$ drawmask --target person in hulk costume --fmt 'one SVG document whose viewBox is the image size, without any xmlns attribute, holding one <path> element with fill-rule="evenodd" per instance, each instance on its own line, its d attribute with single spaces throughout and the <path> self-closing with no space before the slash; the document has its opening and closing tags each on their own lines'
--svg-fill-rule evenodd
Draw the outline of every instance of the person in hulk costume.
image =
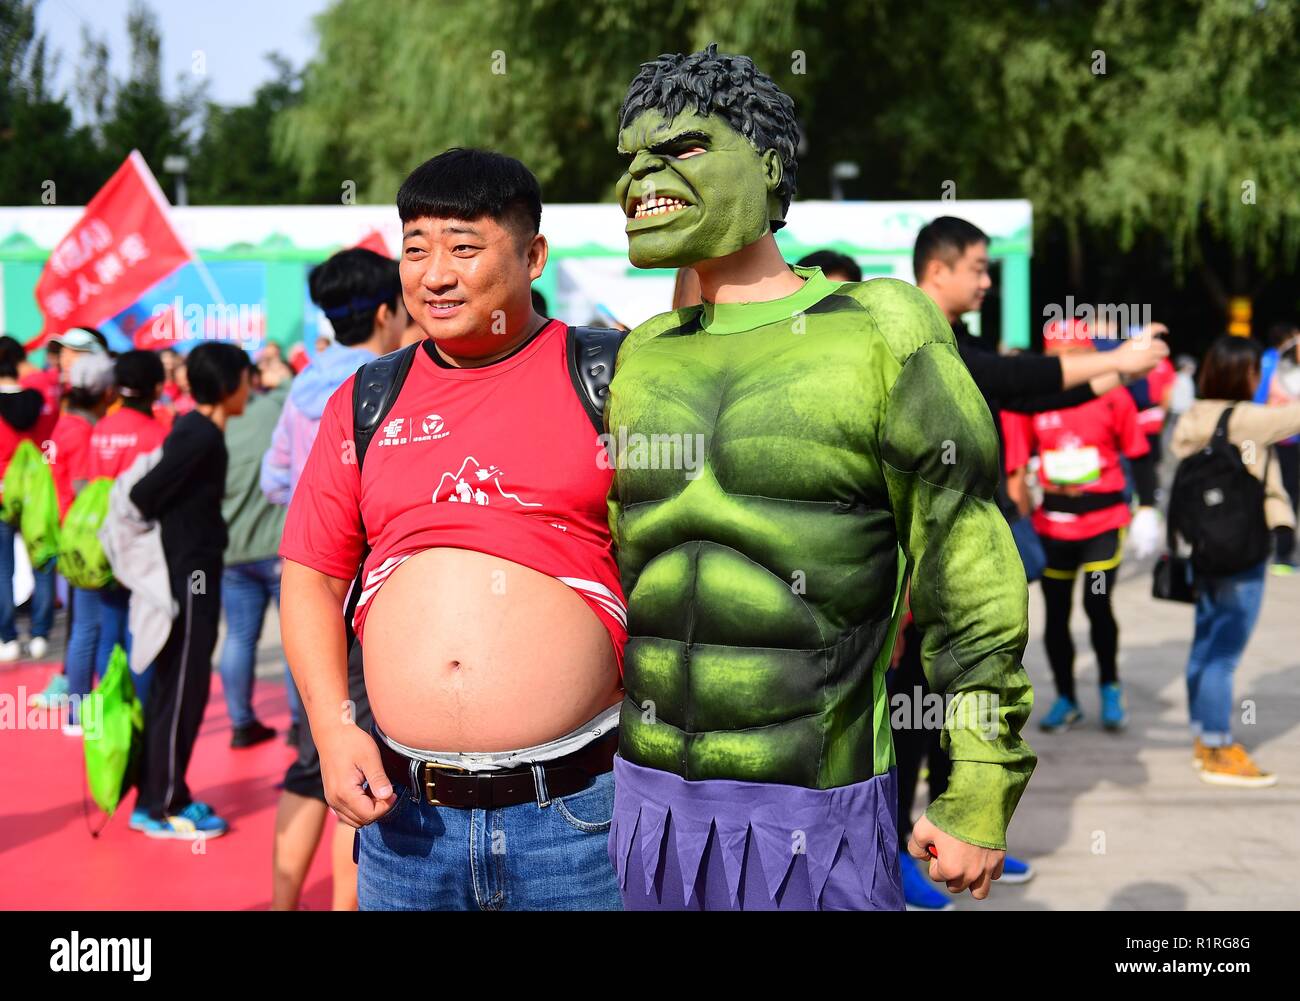
<svg viewBox="0 0 1300 1001">
<path fill-rule="evenodd" d="M 611 442 L 703 442 L 704 465 L 689 472 L 615 454 L 609 517 L 630 617 L 610 853 L 628 909 L 901 909 L 893 762 L 885 674 L 909 577 L 913 613 L 924 634 L 923 662 L 933 690 L 951 698 L 942 740 L 954 763 L 949 787 L 914 827 L 908 851 L 930 861 L 930 878 L 983 899 L 1001 870 L 1007 826 L 1036 762 L 1019 733 L 1031 710 L 1032 690 L 1021 663 L 1027 630 L 1027 582 L 1007 525 L 993 502 L 999 452 L 991 418 L 938 309 L 920 290 L 893 279 L 843 284 L 783 262 L 775 240 L 795 188 L 797 128 L 792 101 L 746 57 L 719 54 L 713 44 L 704 53 L 664 55 L 640 68 L 620 111 L 619 151 L 631 161 L 618 187 L 633 266 L 695 269 L 705 302 L 657 316 L 630 332 L 619 352 L 606 410 Z"/>
</svg>

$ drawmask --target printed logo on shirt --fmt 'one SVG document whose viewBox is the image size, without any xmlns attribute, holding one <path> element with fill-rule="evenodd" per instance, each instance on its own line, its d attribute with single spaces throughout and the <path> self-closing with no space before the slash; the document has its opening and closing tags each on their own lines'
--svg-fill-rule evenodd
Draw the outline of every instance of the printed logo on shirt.
<svg viewBox="0 0 1300 1001">
<path fill-rule="evenodd" d="M 405 418 L 396 418 L 389 421 L 383 428 L 384 436 L 376 445 L 381 446 L 392 446 L 406 443 L 410 439 L 402 434 L 405 424 Z"/>
<path fill-rule="evenodd" d="M 469 456 L 463 462 L 456 473 L 447 472 L 442 475 L 431 502 L 468 503 L 489 507 L 494 498 L 509 501 L 524 507 L 543 507 L 542 503 L 525 501 L 516 494 L 505 490 L 501 484 L 502 469 L 494 465 L 482 466 L 475 457 Z"/>
<path fill-rule="evenodd" d="M 421 418 L 408 419 L 399 417 L 391 420 L 384 426 L 384 436 L 377 442 L 377 446 L 395 446 L 441 439 L 447 437 L 450 433 L 445 427 L 445 421 L 439 414 L 431 413 Z M 414 434 L 418 427 L 420 434 Z"/>
<path fill-rule="evenodd" d="M 418 442 L 442 439 L 449 435 L 451 431 L 445 430 L 445 421 L 441 416 L 435 413 L 430 413 L 423 418 L 420 424 L 421 434 L 412 437 L 412 442 Z"/>
</svg>

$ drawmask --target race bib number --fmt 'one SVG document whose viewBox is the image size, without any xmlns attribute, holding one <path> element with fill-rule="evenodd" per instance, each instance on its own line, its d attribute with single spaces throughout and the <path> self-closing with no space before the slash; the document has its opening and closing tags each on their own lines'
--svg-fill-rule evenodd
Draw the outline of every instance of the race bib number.
<svg viewBox="0 0 1300 1001">
<path fill-rule="evenodd" d="M 1090 483 L 1099 479 L 1101 475 L 1101 466 L 1099 452 L 1096 447 L 1089 446 L 1078 448 L 1046 451 L 1042 454 L 1044 474 L 1051 483 L 1062 485 L 1077 485 Z"/>
</svg>

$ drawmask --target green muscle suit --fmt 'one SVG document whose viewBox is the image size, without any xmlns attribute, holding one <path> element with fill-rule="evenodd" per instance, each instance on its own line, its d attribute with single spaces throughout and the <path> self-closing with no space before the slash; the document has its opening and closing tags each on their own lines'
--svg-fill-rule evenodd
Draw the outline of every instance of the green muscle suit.
<svg viewBox="0 0 1300 1001">
<path fill-rule="evenodd" d="M 941 830 L 971 844 L 1003 849 L 1007 825 L 1035 764 L 1035 755 L 1018 734 L 1032 706 L 1031 687 L 1020 661 L 1026 641 L 1027 584 L 1007 525 L 992 501 L 999 451 L 988 410 L 958 355 L 950 328 L 925 294 L 900 281 L 834 284 L 815 269 L 794 269 L 808 281 L 796 294 L 770 302 L 695 306 L 658 316 L 630 332 L 620 352 L 607 411 L 612 440 L 666 441 L 655 436 L 702 435 L 704 463 L 695 476 L 623 453 L 617 462 L 609 515 L 629 611 L 621 753 L 628 761 L 695 780 L 721 778 L 828 789 L 885 774 L 894 762 L 885 681 L 906 576 L 911 578 L 911 609 L 924 636 L 923 661 L 932 690 L 951 698 L 942 744 L 954 763 L 948 791 L 928 808 L 927 817 Z"/>
</svg>

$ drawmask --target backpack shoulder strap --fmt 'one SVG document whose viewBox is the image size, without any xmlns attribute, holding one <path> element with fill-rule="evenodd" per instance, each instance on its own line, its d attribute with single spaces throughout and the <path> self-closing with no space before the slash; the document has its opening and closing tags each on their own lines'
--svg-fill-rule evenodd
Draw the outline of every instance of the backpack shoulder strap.
<svg viewBox="0 0 1300 1001">
<path fill-rule="evenodd" d="M 604 431 L 604 411 L 617 355 L 627 332 L 616 329 L 578 326 L 569 328 L 566 345 L 569 373 L 579 399 L 598 433 Z"/>
<path fill-rule="evenodd" d="M 1211 440 L 1227 440 L 1227 434 L 1228 424 L 1235 407 L 1230 405 L 1225 408 L 1218 421 Z"/>
<path fill-rule="evenodd" d="M 421 342 L 416 343 L 375 359 L 361 366 L 356 373 L 353 390 L 353 424 L 357 466 L 360 471 L 370 441 L 390 410 L 400 392 Z"/>
</svg>

